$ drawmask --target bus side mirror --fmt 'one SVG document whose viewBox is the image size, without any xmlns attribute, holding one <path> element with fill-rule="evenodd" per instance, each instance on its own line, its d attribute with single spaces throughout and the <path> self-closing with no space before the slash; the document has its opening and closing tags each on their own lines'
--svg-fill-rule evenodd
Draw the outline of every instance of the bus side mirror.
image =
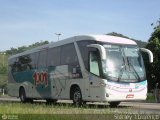
<svg viewBox="0 0 160 120">
<path fill-rule="evenodd" d="M 144 48 L 140 48 L 140 49 L 142 52 L 146 52 L 149 56 L 149 62 L 152 63 L 153 61 L 153 53 L 148 49 Z"/>
<path fill-rule="evenodd" d="M 100 54 L 102 60 L 106 60 L 106 52 L 105 48 L 101 45 L 97 44 L 89 44 L 91 45 L 87 45 L 87 47 L 91 47 L 96 48 L 99 50 Z"/>
</svg>

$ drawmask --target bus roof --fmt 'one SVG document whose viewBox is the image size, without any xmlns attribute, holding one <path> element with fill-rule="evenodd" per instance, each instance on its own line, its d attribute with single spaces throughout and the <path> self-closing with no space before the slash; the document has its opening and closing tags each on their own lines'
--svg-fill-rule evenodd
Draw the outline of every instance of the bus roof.
<svg viewBox="0 0 160 120">
<path fill-rule="evenodd" d="M 86 38 L 89 38 L 87 40 L 90 39 L 88 40 L 93 40 L 102 42 L 111 43 L 120 44 L 124 44 L 137 45 L 135 41 L 125 38 L 115 36 L 107 35 L 83 35 L 79 36 L 74 36 L 79 39 L 76 40 L 86 40 Z"/>
<path fill-rule="evenodd" d="M 111 43 L 118 44 L 133 45 L 137 45 L 135 41 L 125 38 L 119 37 L 108 35 L 77 35 L 79 36 L 74 36 L 66 39 L 55 42 L 52 42 L 48 44 L 38 47 L 34 48 L 30 50 L 28 50 L 24 52 L 11 56 L 9 59 L 12 58 L 27 54 L 34 52 L 35 52 L 39 51 L 43 49 L 55 47 L 63 45 L 74 42 L 75 41 L 90 40 L 99 41 L 97 42 Z"/>
</svg>

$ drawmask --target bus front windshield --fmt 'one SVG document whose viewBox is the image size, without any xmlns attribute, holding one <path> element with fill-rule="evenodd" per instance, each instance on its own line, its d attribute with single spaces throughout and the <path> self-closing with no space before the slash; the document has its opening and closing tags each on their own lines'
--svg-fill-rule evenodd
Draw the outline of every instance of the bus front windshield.
<svg viewBox="0 0 160 120">
<path fill-rule="evenodd" d="M 136 82 L 140 81 L 145 80 L 145 70 L 142 57 L 137 46 L 125 45 L 104 45 L 104 46 L 106 50 L 106 55 L 107 57 L 105 62 L 104 63 L 103 67 L 104 77 L 109 80 L 117 81 L 122 82 Z"/>
</svg>

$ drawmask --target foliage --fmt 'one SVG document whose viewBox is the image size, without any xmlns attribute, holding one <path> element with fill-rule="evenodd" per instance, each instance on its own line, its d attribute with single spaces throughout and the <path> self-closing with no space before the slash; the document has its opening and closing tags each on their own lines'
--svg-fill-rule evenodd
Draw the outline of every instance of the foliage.
<svg viewBox="0 0 160 120">
<path fill-rule="evenodd" d="M 1 65 L 0 63 L 0 88 L 6 88 L 7 80 L 7 66 Z"/>
<path fill-rule="evenodd" d="M 151 64 L 147 64 L 146 71 L 147 71 L 147 75 L 149 82 L 148 80 L 150 87 L 149 85 L 149 89 L 154 89 L 157 82 L 158 83 L 160 84 L 160 73 L 159 75 L 160 67 L 160 25 L 155 28 L 157 29 L 154 29 L 154 31 L 151 36 L 149 40 L 149 42 L 146 47 L 152 51 L 153 53 L 154 58 L 154 62 L 150 65 Z"/>
<path fill-rule="evenodd" d="M 6 52 L 8 55 L 12 55 L 23 52 L 30 49 L 40 46 L 44 45 L 49 43 L 47 40 L 45 41 L 37 42 L 31 45 L 27 46 L 23 46 L 16 48 L 11 48 L 11 49 L 6 51 Z"/>
<path fill-rule="evenodd" d="M 7 75 L 1 74 L 0 75 L 0 88 L 5 88 L 6 90 L 7 80 Z"/>
<path fill-rule="evenodd" d="M 5 64 L 5 66 L 1 64 L 0 65 L 0 74 L 6 74 L 7 72 L 7 66 Z"/>
<path fill-rule="evenodd" d="M 7 83 L 7 55 L 6 54 L 2 54 L 1 52 L 0 57 L 0 88 L 5 88 Z"/>
</svg>

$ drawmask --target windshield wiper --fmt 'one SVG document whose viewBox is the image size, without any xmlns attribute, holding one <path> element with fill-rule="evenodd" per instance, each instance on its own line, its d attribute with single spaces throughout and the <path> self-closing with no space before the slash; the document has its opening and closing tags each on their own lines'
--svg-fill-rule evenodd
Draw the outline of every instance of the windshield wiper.
<svg viewBox="0 0 160 120">
<path fill-rule="evenodd" d="M 123 63 L 122 63 L 120 71 L 118 77 L 118 82 L 121 80 L 124 70 L 126 70 L 125 59 L 123 57 Z"/>
<path fill-rule="evenodd" d="M 131 72 L 139 82 L 141 79 L 138 74 L 134 67 L 129 61 L 128 56 L 127 58 L 127 62 L 130 70 L 131 67 L 133 71 L 134 72 Z"/>
</svg>

